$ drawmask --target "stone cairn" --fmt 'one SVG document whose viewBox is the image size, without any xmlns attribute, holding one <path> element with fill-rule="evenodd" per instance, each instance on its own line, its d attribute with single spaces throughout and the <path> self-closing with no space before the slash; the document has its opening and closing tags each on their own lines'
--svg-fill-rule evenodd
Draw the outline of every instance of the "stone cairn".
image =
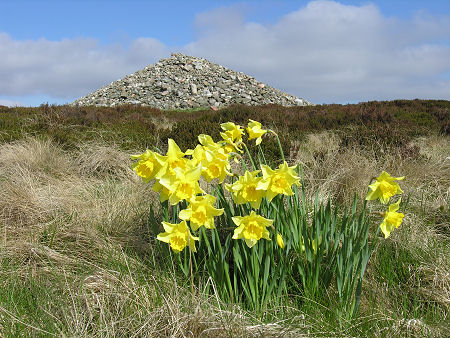
<svg viewBox="0 0 450 338">
<path fill-rule="evenodd" d="M 205 59 L 177 53 L 156 63 L 103 87 L 96 91 L 73 102 L 72 105 L 85 106 L 113 106 L 125 104 L 130 104 L 150 106 L 162 109 L 190 109 L 198 107 L 209 107 L 215 109 L 233 104 L 258 105 L 269 104 L 278 104 L 284 106 L 303 106 L 312 104 L 306 100 L 288 94 L 264 84 L 241 72 L 234 71 L 210 62 Z"/>
</svg>

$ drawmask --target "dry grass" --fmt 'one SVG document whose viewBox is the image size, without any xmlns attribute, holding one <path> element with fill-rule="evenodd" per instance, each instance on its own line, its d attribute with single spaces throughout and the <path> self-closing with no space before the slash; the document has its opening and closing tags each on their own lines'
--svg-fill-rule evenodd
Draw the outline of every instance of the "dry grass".
<svg viewBox="0 0 450 338">
<path fill-rule="evenodd" d="M 99 145 L 83 146 L 76 155 L 66 153 L 50 142 L 33 139 L 27 139 L 16 143 L 3 145 L 0 149 L 0 174 L 3 178 L 0 182 L 0 212 L 4 248 L 16 252 L 25 251 L 23 255 L 28 256 L 30 248 L 42 240 L 43 234 L 51 238 L 52 246 L 62 249 L 70 257 L 77 259 L 81 256 L 102 255 L 104 242 L 110 240 L 99 232 L 107 232 L 118 238 L 124 238 L 135 230 L 132 220 L 148 206 L 142 196 L 150 196 L 149 187 L 140 183 L 129 168 L 125 154 L 119 152 L 112 147 L 108 148 Z"/>
<path fill-rule="evenodd" d="M 144 225 L 150 204 L 157 205 L 156 196 L 147 185 L 142 183 L 130 169 L 129 154 L 110 144 L 92 143 L 80 144 L 76 151 L 66 152 L 50 141 L 28 138 L 13 143 L 0 145 L 0 208 L 1 242 L 0 257 L 14 263 L 14 274 L 24 281 L 31 276 L 40 280 L 43 285 L 56 290 L 60 298 L 41 306 L 55 323 L 57 335 L 106 337 L 113 336 L 234 336 L 331 336 L 364 334 L 364 327 L 369 325 L 373 336 L 403 335 L 406 328 L 413 337 L 425 333 L 433 336 L 444 332 L 442 327 L 426 325 L 421 318 L 398 318 L 399 310 L 376 279 L 374 269 L 369 267 L 366 284 L 374 287 L 364 291 L 367 295 L 361 307 L 374 310 L 369 295 L 377 295 L 376 315 L 365 317 L 356 327 L 343 329 L 327 324 L 327 316 L 311 316 L 288 304 L 282 309 L 272 309 L 261 317 L 244 311 L 237 306 L 221 303 L 216 297 L 203 294 L 204 284 L 198 285 L 193 296 L 183 280 L 166 271 L 161 273 L 157 262 L 151 264 L 153 255 Z M 440 309 L 450 310 L 449 232 L 448 205 L 450 178 L 450 140 L 442 135 L 415 140 L 421 157 L 406 158 L 399 152 L 386 153 L 382 157 L 374 152 L 340 148 L 338 134 L 327 132 L 309 135 L 304 143 L 298 145 L 290 161 L 300 161 L 303 166 L 306 185 L 311 196 L 318 187 L 321 197 L 332 197 L 339 203 L 348 203 L 356 193 L 363 197 L 370 178 L 385 170 L 394 175 L 405 175 L 404 192 L 411 195 L 403 226 L 388 239 L 417 257 L 421 264 L 413 270 L 411 284 L 423 298 L 439 305 Z M 0 304 L 0 328 L 0 334 L 12 323 L 22 323 L 28 334 L 46 334 L 40 323 Z M 13 272 L 3 267 L 1 287 L 7 288 L 7 277 Z M 428 255 L 416 253 L 419 248 Z M 438 215 L 438 222 L 431 222 Z"/>
</svg>

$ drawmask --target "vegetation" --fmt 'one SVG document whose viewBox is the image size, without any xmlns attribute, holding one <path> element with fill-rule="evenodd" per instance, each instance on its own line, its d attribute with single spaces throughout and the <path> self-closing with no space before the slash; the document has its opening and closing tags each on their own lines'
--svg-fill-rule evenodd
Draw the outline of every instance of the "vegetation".
<svg viewBox="0 0 450 338">
<path fill-rule="evenodd" d="M 450 102 L 415 100 L 287 108 L 276 106 L 233 106 L 216 111 L 208 110 L 178 112 L 131 106 L 110 108 L 57 106 L 42 105 L 35 108 L 0 108 L 0 275 L 0 335 L 5 336 L 241 336 L 448 336 L 450 301 L 450 215 L 448 203 L 450 138 Z M 364 275 L 359 311 L 354 318 L 344 318 L 334 303 L 337 290 L 334 282 L 322 290 L 319 297 L 301 292 L 302 276 L 291 274 L 300 287 L 288 289 L 290 295 L 277 302 L 269 302 L 262 311 L 256 311 L 239 302 L 223 302 L 217 285 L 206 274 L 192 285 L 177 263 L 175 255 L 163 250 L 167 245 L 156 240 L 162 210 L 156 193 L 132 171 L 130 156 L 155 147 L 163 153 L 167 152 L 167 138 L 173 138 L 183 151 L 196 145 L 198 134 L 210 134 L 215 141 L 220 138 L 218 124 L 230 121 L 246 126 L 249 119 L 257 120 L 278 134 L 289 165 L 301 164 L 306 198 L 314 201 L 316 191 L 321 201 L 332 201 L 332 205 L 351 206 L 354 195 L 365 196 L 369 179 L 385 170 L 395 176 L 404 176 L 402 213 L 406 214 L 403 223 L 387 239 L 378 241 Z M 276 139 L 267 137 L 261 144 L 268 161 L 278 165 L 281 161 Z M 257 154 L 259 150 L 248 141 L 250 154 Z"/>
</svg>

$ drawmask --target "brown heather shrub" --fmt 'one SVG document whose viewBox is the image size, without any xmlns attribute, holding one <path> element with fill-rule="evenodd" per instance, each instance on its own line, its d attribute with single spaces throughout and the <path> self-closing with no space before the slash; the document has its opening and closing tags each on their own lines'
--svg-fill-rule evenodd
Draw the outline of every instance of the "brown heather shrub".
<svg viewBox="0 0 450 338">
<path fill-rule="evenodd" d="M 82 107 L 43 105 L 36 108 L 2 108 L 0 116 L 0 128 L 9 131 L 0 133 L 0 142 L 9 142 L 23 137 L 28 134 L 47 136 L 67 149 L 72 149 L 78 141 L 96 140 L 101 136 L 107 143 L 116 142 L 123 150 L 128 150 L 164 144 L 167 137 L 177 138 L 179 142 L 185 142 L 187 147 L 196 136 L 195 129 L 201 133 L 211 132 L 218 135 L 213 126 L 223 122 L 232 121 L 245 126 L 249 119 L 259 120 L 265 127 L 275 130 L 287 145 L 302 139 L 303 134 L 328 130 L 342 130 L 346 133 L 341 140 L 349 146 L 355 143 L 369 143 L 377 139 L 389 144 L 407 143 L 411 138 L 422 135 L 428 135 L 433 132 L 448 133 L 450 103 L 446 101 L 404 100 L 406 101 L 374 102 L 346 105 L 321 105 L 305 107 L 283 107 L 275 105 L 254 106 L 235 105 L 218 110 L 174 111 L 162 111 L 154 108 L 130 105 L 111 107 Z M 176 129 L 171 133 L 172 125 Z"/>
</svg>

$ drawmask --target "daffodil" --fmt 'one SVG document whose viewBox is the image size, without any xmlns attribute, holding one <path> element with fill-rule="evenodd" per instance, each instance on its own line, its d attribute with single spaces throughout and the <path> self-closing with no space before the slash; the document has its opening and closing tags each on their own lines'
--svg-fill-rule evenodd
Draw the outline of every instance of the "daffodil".
<svg viewBox="0 0 450 338">
<path fill-rule="evenodd" d="M 230 157 L 225 153 L 223 148 L 219 144 L 217 147 L 209 143 L 205 146 L 201 145 L 197 145 L 193 152 L 192 157 L 192 161 L 195 165 L 200 164 L 202 165 L 202 176 L 206 179 L 207 183 L 216 178 L 219 178 L 219 183 L 222 183 L 225 178 L 227 174 L 231 175 L 230 171 L 231 169 L 228 158 Z"/>
<path fill-rule="evenodd" d="M 243 151 L 242 149 L 235 149 L 237 148 L 233 145 L 225 142 L 222 146 L 221 149 L 228 157 L 229 161 L 231 159 L 233 159 L 235 163 L 239 164 L 242 157 L 240 153 L 244 152 Z"/>
<path fill-rule="evenodd" d="M 273 220 L 267 219 L 259 215 L 258 216 L 253 210 L 250 215 L 246 216 L 235 216 L 231 218 L 237 227 L 234 231 L 233 239 L 237 239 L 244 238 L 247 246 L 250 248 L 256 244 L 259 239 L 263 238 L 270 241 L 270 235 L 267 227 L 272 225 Z"/>
<path fill-rule="evenodd" d="M 293 195 L 292 186 L 293 184 L 300 185 L 300 178 L 296 174 L 295 170 L 294 170 L 296 166 L 289 167 L 285 161 L 276 170 L 272 170 L 269 166 L 265 165 L 261 166 L 263 177 L 257 187 L 258 190 L 266 191 L 266 197 L 270 202 L 276 195 L 280 194 L 289 195 L 287 196 Z"/>
<path fill-rule="evenodd" d="M 262 135 L 264 135 L 267 131 L 268 130 L 261 129 L 261 123 L 253 120 L 249 119 L 248 127 L 246 129 L 249 135 L 249 140 L 256 139 L 256 145 L 259 145 L 262 141 Z"/>
<path fill-rule="evenodd" d="M 221 128 L 225 131 L 220 133 L 220 134 L 223 139 L 227 144 L 227 152 L 237 151 L 240 152 L 244 152 L 241 148 L 242 140 L 242 136 L 244 132 L 244 130 L 238 125 L 232 122 L 228 122 L 226 123 L 222 123 Z"/>
<path fill-rule="evenodd" d="M 376 182 L 369 185 L 370 190 L 366 197 L 366 200 L 374 200 L 378 198 L 380 202 L 384 204 L 388 203 L 389 199 L 393 196 L 397 194 L 401 194 L 403 192 L 397 182 L 393 181 L 399 180 L 403 180 L 405 177 L 391 177 L 387 172 L 383 171 L 380 176 L 376 178 Z"/>
<path fill-rule="evenodd" d="M 389 207 L 389 211 L 385 213 L 384 218 L 381 224 L 380 225 L 381 230 L 384 234 L 386 239 L 387 238 L 388 238 L 390 234 L 394 229 L 399 227 L 402 222 L 404 215 L 403 213 L 398 213 L 397 210 L 399 209 L 399 205 L 401 202 L 401 197 L 397 202 L 390 205 Z"/>
<path fill-rule="evenodd" d="M 163 186 L 168 189 L 169 193 L 169 201 L 171 205 L 176 205 L 181 200 L 188 200 L 200 193 L 205 193 L 200 187 L 198 181 L 201 175 L 202 169 L 201 165 L 195 166 L 197 167 L 188 168 L 184 170 L 180 168 L 174 168 L 174 176 L 168 173 L 160 178 L 159 183 Z"/>
<path fill-rule="evenodd" d="M 199 144 L 195 147 L 195 148 L 192 153 L 192 164 L 195 166 L 202 163 L 206 158 L 205 147 Z"/>
<path fill-rule="evenodd" d="M 265 191 L 256 189 L 263 178 L 256 176 L 261 170 L 257 170 L 252 172 L 246 171 L 244 175 L 239 177 L 238 181 L 232 184 L 226 184 L 226 189 L 232 192 L 233 199 L 237 204 L 241 204 L 250 203 L 252 207 L 256 209 L 259 208 L 262 199 L 265 195 Z"/>
<path fill-rule="evenodd" d="M 225 132 L 226 134 L 234 140 L 238 140 L 240 141 L 242 140 L 242 136 L 244 132 L 244 130 L 238 125 L 232 122 L 226 122 L 228 123 L 223 123 L 222 122 L 221 127 Z"/>
<path fill-rule="evenodd" d="M 168 189 L 160 184 L 158 180 L 156 181 L 155 181 L 152 187 L 152 190 L 159 193 L 160 198 L 160 202 L 168 201 L 170 193 L 169 189 Z"/>
<path fill-rule="evenodd" d="M 189 220 L 191 226 L 194 231 L 198 230 L 199 227 L 204 226 L 209 229 L 214 229 L 214 217 L 217 216 L 222 215 L 225 209 L 218 209 L 213 206 L 216 200 L 215 196 L 207 195 L 202 196 L 196 196 L 190 199 L 189 204 L 187 209 L 181 210 L 179 214 L 179 218 L 183 220 Z"/>
<path fill-rule="evenodd" d="M 166 222 L 162 222 L 165 232 L 157 235 L 157 239 L 161 241 L 169 244 L 174 252 L 177 253 L 183 250 L 187 245 L 191 251 L 196 252 L 195 241 L 200 239 L 192 235 L 189 230 L 186 221 L 182 221 L 182 222 L 178 224 L 174 224 Z"/>
<path fill-rule="evenodd" d="M 222 148 L 225 154 L 229 155 L 234 152 L 236 152 L 236 147 L 232 144 L 225 142 L 222 146 Z"/>
<path fill-rule="evenodd" d="M 231 175 L 231 167 L 229 162 L 229 158 L 222 148 L 218 148 L 213 150 L 209 149 L 205 151 L 205 159 L 202 163 L 203 170 L 202 171 L 202 176 L 209 182 L 217 177 L 219 179 L 219 183 L 222 183 L 227 175 Z"/>
<path fill-rule="evenodd" d="M 204 134 L 200 134 L 198 137 L 199 143 L 203 146 L 209 149 L 216 149 L 221 148 L 221 145 L 218 143 L 214 142 L 214 141 L 210 135 Z"/>
<path fill-rule="evenodd" d="M 164 168 L 160 172 L 158 176 L 161 176 L 167 173 L 171 175 L 175 175 L 174 169 L 177 168 L 186 169 L 187 164 L 189 161 L 188 159 L 183 157 L 187 154 L 182 152 L 179 147 L 173 139 L 168 139 L 168 149 L 165 157 Z"/>
<path fill-rule="evenodd" d="M 285 246 L 282 235 L 279 233 L 277 233 L 277 242 L 278 246 L 282 249 L 284 249 Z"/>
<path fill-rule="evenodd" d="M 140 155 L 131 155 L 131 159 L 136 160 L 136 159 L 140 160 L 132 165 L 132 169 L 135 170 L 138 176 L 142 177 L 145 182 L 149 182 L 149 181 L 157 176 L 163 167 L 166 157 L 152 151 L 146 150 L 147 151 Z"/>
</svg>

